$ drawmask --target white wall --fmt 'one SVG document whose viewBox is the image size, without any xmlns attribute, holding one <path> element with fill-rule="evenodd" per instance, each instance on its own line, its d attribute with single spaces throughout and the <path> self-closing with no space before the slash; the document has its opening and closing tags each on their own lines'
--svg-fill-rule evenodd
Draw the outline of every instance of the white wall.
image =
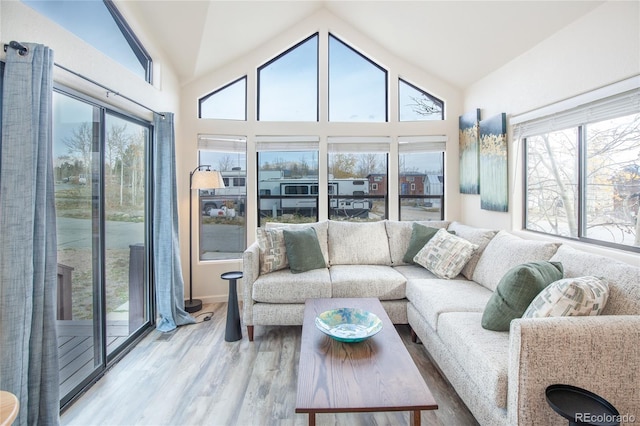
<svg viewBox="0 0 640 426">
<path fill-rule="evenodd" d="M 469 87 L 464 94 L 464 111 L 481 107 L 483 119 L 505 111 L 508 117 L 533 110 L 624 79 L 640 74 L 640 3 L 635 1 L 610 1 L 597 8 L 542 42 L 524 54 Z M 508 213 L 491 212 L 480 209 L 480 195 L 461 195 L 461 218 L 463 222 L 478 226 L 518 231 L 522 229 L 522 152 L 517 141 L 513 140 L 509 125 L 509 184 L 510 196 Z"/>
<path fill-rule="evenodd" d="M 255 135 L 316 135 L 320 137 L 320 170 L 326 170 L 327 136 L 378 136 L 447 135 L 449 139 L 446 158 L 446 217 L 454 220 L 459 218 L 458 169 L 458 117 L 461 113 L 461 91 L 401 60 L 366 37 L 326 10 L 322 9 L 243 57 L 206 76 L 183 87 L 181 108 L 182 124 L 178 130 L 178 188 L 183 269 L 188 283 L 188 242 L 188 175 L 197 165 L 197 134 L 243 135 L 248 137 L 247 198 L 256 201 Z M 259 122 L 255 121 L 257 67 L 316 32 L 320 33 L 319 47 L 320 91 L 320 123 L 287 123 Z M 327 119 L 327 32 L 333 34 L 388 70 L 389 88 L 389 123 L 329 123 Z M 248 76 L 248 122 L 197 119 L 198 99 L 245 74 Z M 445 101 L 447 120 L 432 122 L 398 123 L 397 118 L 397 86 L 398 75 Z M 194 295 L 206 301 L 226 301 L 227 282 L 220 279 L 222 272 L 242 269 L 240 260 L 203 262 L 193 259 Z M 389 204 L 390 218 L 397 219 L 397 176 L 389 175 Z M 247 243 L 254 242 L 257 219 L 255 209 L 247 209 Z M 321 219 L 326 218 L 327 204 L 326 194 L 321 193 L 319 209 Z M 397 170 L 397 147 L 392 146 L 390 158 L 390 170 Z M 320 188 L 326 188 L 326 176 L 320 173 Z M 198 253 L 198 239 L 194 234 L 193 253 Z M 193 224 L 197 223 L 197 205 L 194 209 Z"/>
<path fill-rule="evenodd" d="M 17 0 L 1 0 L 0 5 L 0 39 L 3 44 L 12 40 L 39 43 L 49 46 L 54 52 L 54 62 L 92 79 L 156 111 L 177 111 L 179 100 L 179 86 L 175 74 L 168 65 L 164 63 L 161 50 L 154 46 L 153 41 L 145 38 L 143 32 L 138 30 L 136 22 L 127 21 L 154 60 L 154 84 L 150 85 L 137 75 L 52 21 Z M 89 83 L 57 67 L 54 67 L 54 82 L 60 83 L 149 121 L 153 118 L 150 112 L 112 94 L 107 98 L 105 90 Z M 6 54 L 1 51 L 2 59 Z"/>
</svg>

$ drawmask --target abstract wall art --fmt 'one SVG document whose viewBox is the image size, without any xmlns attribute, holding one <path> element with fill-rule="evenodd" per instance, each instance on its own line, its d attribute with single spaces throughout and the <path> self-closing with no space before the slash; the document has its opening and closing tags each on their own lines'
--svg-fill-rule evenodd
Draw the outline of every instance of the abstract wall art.
<svg viewBox="0 0 640 426">
<path fill-rule="evenodd" d="M 503 212 L 508 211 L 508 166 L 507 147 L 506 114 L 502 113 L 479 122 L 480 154 L 480 184 L 481 208 L 487 210 Z"/>
<path fill-rule="evenodd" d="M 459 117 L 459 167 L 460 193 L 467 194 L 480 194 L 479 165 L 479 123 L 481 114 L 480 108 Z"/>
</svg>

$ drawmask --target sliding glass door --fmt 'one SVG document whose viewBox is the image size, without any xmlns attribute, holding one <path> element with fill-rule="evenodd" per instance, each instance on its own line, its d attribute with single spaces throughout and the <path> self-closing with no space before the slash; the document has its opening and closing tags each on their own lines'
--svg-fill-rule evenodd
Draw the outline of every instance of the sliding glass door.
<svg viewBox="0 0 640 426">
<path fill-rule="evenodd" d="M 58 293 L 57 326 L 59 343 L 61 407 L 72 400 L 74 396 L 103 373 L 110 362 L 150 324 L 150 295 L 147 247 L 148 202 L 147 176 L 150 140 L 150 125 L 117 112 L 77 94 L 57 90 L 54 94 L 54 109 L 53 142 L 58 245 Z"/>
</svg>

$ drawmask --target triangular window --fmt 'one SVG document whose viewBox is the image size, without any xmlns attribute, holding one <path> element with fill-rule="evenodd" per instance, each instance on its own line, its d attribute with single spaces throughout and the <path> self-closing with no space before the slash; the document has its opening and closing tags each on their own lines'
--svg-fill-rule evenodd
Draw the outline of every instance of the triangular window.
<svg viewBox="0 0 640 426">
<path fill-rule="evenodd" d="M 331 34 L 329 38 L 329 121 L 336 122 L 388 122 L 387 107 L 387 71 Z"/>
<path fill-rule="evenodd" d="M 112 0 L 94 1 L 59 1 L 21 0 L 26 4 L 107 55 L 147 81 L 151 83 L 151 58 L 115 6 Z"/>
<path fill-rule="evenodd" d="M 444 120 L 444 103 L 440 100 L 415 86 L 399 78 L 399 121 L 415 121 L 438 120 Z"/>
<path fill-rule="evenodd" d="M 316 33 L 280 55 L 258 68 L 258 121 L 318 121 L 318 34 Z"/>
<path fill-rule="evenodd" d="M 199 118 L 212 119 L 246 120 L 246 90 L 247 78 L 245 76 L 215 91 L 199 100 Z"/>
</svg>

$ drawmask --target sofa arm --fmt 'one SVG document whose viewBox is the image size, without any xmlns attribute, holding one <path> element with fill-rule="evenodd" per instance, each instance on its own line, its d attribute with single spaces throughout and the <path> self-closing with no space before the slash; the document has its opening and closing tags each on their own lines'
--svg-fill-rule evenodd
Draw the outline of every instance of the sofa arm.
<svg viewBox="0 0 640 426">
<path fill-rule="evenodd" d="M 253 242 L 243 253 L 243 321 L 246 326 L 253 326 L 253 298 L 252 300 L 253 284 L 259 276 L 259 247 L 257 242 Z"/>
<path fill-rule="evenodd" d="M 640 420 L 640 321 L 640 316 L 595 316 L 528 319 L 515 320 L 511 322 L 508 376 L 508 410 L 509 424 L 520 425 L 566 425 L 566 421 L 552 410 L 546 401 L 545 388 L 552 384 L 567 384 L 587 389 L 604 398 L 616 407 L 622 417 L 621 424 Z"/>
</svg>

